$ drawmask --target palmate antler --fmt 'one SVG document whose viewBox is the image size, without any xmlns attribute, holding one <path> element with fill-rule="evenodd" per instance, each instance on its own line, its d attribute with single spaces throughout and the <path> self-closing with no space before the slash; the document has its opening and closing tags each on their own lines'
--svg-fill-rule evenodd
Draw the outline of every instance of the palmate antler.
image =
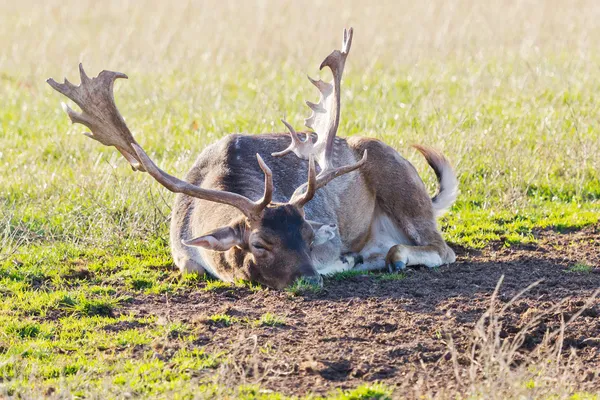
<svg viewBox="0 0 600 400">
<path fill-rule="evenodd" d="M 95 78 L 90 79 L 85 72 L 80 62 L 79 69 L 81 82 L 80 86 L 75 86 L 65 78 L 64 83 L 60 84 L 51 78 L 46 81 L 50 86 L 76 103 L 81 108 L 82 113 L 75 112 L 65 103 L 61 103 L 63 108 L 73 123 L 79 123 L 88 127 L 92 132 L 85 135 L 107 146 L 115 146 L 131 165 L 134 170 L 144 170 L 131 144 L 137 144 L 126 124 L 116 107 L 113 94 L 114 80 L 121 78 L 128 79 L 127 75 L 117 72 L 103 71 Z"/>
<path fill-rule="evenodd" d="M 320 64 L 320 70 L 327 66 L 332 71 L 333 83 L 327 83 L 321 80 L 315 80 L 309 77 L 310 82 L 317 87 L 320 93 L 320 98 L 317 104 L 307 101 L 305 102 L 313 112 L 305 121 L 305 125 L 317 134 L 317 140 L 313 142 L 308 134 L 306 140 L 301 140 L 292 126 L 282 119 L 282 121 L 290 132 L 292 143 L 284 150 L 271 155 L 276 156 L 282 156 L 292 152 L 302 159 L 309 159 L 312 154 L 322 168 L 316 183 L 318 188 L 326 184 L 320 184 L 321 177 L 330 176 L 328 172 L 334 172 L 334 177 L 343 174 L 337 172 L 333 165 L 333 152 L 334 142 L 339 125 L 340 117 L 340 95 L 341 81 L 346 59 L 352 43 L 353 29 L 344 29 L 342 46 L 342 50 L 335 50 Z M 349 172 L 362 166 L 366 160 L 367 152 L 358 163 L 342 167 L 343 173 Z M 306 195 L 311 191 L 307 190 Z"/>
<path fill-rule="evenodd" d="M 257 153 L 258 162 L 265 176 L 265 187 L 263 197 L 255 202 L 241 195 L 235 193 L 201 188 L 170 175 L 157 167 L 135 140 L 115 104 L 113 92 L 114 81 L 119 78 L 128 78 L 124 73 L 108 71 L 103 71 L 95 78 L 89 78 L 80 63 L 79 67 L 81 79 L 81 86 L 76 86 L 66 80 L 61 84 L 52 79 L 46 80 L 50 86 L 76 103 L 82 109 L 81 113 L 76 112 L 63 103 L 63 107 L 73 123 L 79 123 L 88 127 L 92 132 L 85 135 L 92 138 L 107 146 L 115 146 L 129 162 L 135 170 L 146 171 L 162 185 L 172 192 L 183 193 L 196 198 L 230 205 L 238 209 L 251 220 L 259 218 L 263 210 L 272 201 L 273 187 L 272 172 Z"/>
<path fill-rule="evenodd" d="M 135 140 L 115 104 L 113 91 L 114 81 L 119 78 L 128 78 L 122 73 L 103 70 L 96 78 L 89 78 L 80 63 L 79 68 L 82 83 L 77 87 L 66 80 L 61 84 L 51 78 L 46 81 L 50 86 L 76 103 L 81 109 L 80 113 L 73 110 L 63 102 L 63 107 L 73 123 L 83 124 L 92 131 L 85 135 L 107 146 L 114 146 L 123 154 L 134 170 L 147 171 L 153 178 L 170 191 L 209 201 L 230 205 L 238 209 L 251 221 L 259 220 L 263 210 L 272 202 L 273 188 L 272 173 L 259 154 L 256 155 L 259 165 L 265 176 L 265 186 L 262 198 L 255 202 L 237 193 L 202 188 L 174 177 L 159 168 Z M 357 168 L 364 160 L 354 166 L 329 171 L 316 177 L 314 161 L 311 156 L 307 189 L 303 194 L 294 198 L 292 203 L 302 208 L 314 195 L 315 191 L 336 177 Z"/>
</svg>

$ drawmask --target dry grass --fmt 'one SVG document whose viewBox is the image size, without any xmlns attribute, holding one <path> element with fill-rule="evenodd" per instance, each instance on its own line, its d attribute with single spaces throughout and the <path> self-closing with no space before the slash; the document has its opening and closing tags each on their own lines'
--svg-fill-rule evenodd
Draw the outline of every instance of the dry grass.
<svg viewBox="0 0 600 400">
<path fill-rule="evenodd" d="M 234 62 L 264 63 L 268 64 L 293 63 L 302 71 L 312 71 L 321 59 L 322 48 L 328 49 L 339 43 L 338 34 L 344 26 L 354 26 L 358 33 L 351 65 L 366 71 L 377 63 L 412 64 L 420 60 L 445 59 L 469 60 L 475 58 L 518 56 L 535 60 L 542 54 L 567 52 L 580 55 L 579 65 L 598 50 L 600 8 L 594 0 L 575 1 L 467 0 L 416 2 L 403 0 L 372 3 L 365 1 L 258 1 L 244 2 L 221 0 L 166 2 L 160 1 L 50 1 L 42 3 L 27 0 L 18 2 L 3 2 L 0 6 L 0 44 L 5 51 L 0 56 L 0 69 L 32 77 L 64 74 L 75 69 L 77 61 L 81 60 L 94 69 L 109 67 L 119 70 L 150 72 L 180 70 L 197 72 L 209 66 L 220 68 Z"/>
<path fill-rule="evenodd" d="M 459 349 L 449 337 L 447 342 L 455 372 L 455 392 L 441 393 L 449 397 L 467 393 L 471 397 L 491 399 L 522 398 L 572 398 L 574 393 L 589 393 L 580 396 L 593 398 L 592 392 L 598 389 L 593 375 L 580 359 L 576 350 L 564 343 L 565 333 L 582 313 L 598 304 L 599 288 L 580 309 L 565 319 L 565 302 L 561 302 L 546 310 L 535 310 L 529 314 L 518 331 L 511 335 L 506 335 L 504 320 L 504 313 L 524 294 L 540 282 L 532 284 L 508 302 L 501 304 L 497 299 L 502 283 L 501 278 L 490 300 L 489 307 L 476 324 L 465 349 Z M 526 343 L 533 331 L 543 326 L 543 322 L 560 315 L 561 323 L 558 329 L 546 331 L 542 341 L 531 348 L 527 348 Z"/>
</svg>

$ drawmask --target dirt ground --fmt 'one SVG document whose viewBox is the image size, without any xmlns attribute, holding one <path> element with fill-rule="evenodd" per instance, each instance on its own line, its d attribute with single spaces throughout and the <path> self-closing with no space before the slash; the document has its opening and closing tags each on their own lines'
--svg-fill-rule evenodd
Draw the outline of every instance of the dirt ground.
<svg viewBox="0 0 600 400">
<path fill-rule="evenodd" d="M 196 343 L 213 353 L 222 352 L 236 361 L 228 373 L 232 383 L 259 382 L 264 388 L 289 394 L 328 393 L 334 388 L 352 388 L 366 382 L 380 382 L 393 387 L 408 387 L 425 374 L 441 387 L 453 384 L 453 366 L 446 342 L 450 336 L 459 348 L 466 349 L 475 324 L 488 307 L 492 293 L 502 275 L 504 280 L 498 295 L 499 303 L 504 304 L 534 281 L 544 280 L 518 300 L 503 314 L 501 338 L 513 336 L 532 314 L 548 312 L 525 338 L 521 351 L 526 352 L 542 340 L 544 333 L 560 326 L 561 314 L 567 318 L 581 308 L 594 291 L 600 287 L 600 225 L 565 234 L 551 231 L 536 232 L 538 244 L 505 247 L 496 243 L 481 251 L 468 251 L 458 248 L 456 264 L 435 270 L 419 269 L 411 271 L 402 280 L 385 280 L 375 276 L 359 276 L 340 281 L 328 279 L 322 292 L 293 295 L 284 291 L 263 290 L 254 292 L 246 288 L 226 288 L 208 292 L 200 289 L 174 296 L 149 296 L 138 298 L 123 311 L 141 316 L 154 315 L 171 322 L 181 321 L 195 326 Z M 588 381 L 600 380 L 600 303 L 596 300 L 565 332 L 564 348 L 574 348 L 584 363 Z M 260 326 L 250 323 L 268 312 L 284 318 L 285 324 L 278 326 Z M 238 319 L 230 325 L 208 321 L 207 316 L 222 312 Z M 593 267 L 581 272 L 571 272 L 575 264 Z M 547 312 L 558 304 L 558 311 Z"/>
</svg>

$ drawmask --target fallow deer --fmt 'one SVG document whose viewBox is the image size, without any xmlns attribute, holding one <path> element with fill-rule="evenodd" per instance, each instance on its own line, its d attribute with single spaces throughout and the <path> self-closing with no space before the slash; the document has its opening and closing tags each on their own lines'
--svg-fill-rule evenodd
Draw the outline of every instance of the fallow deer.
<svg viewBox="0 0 600 400">
<path fill-rule="evenodd" d="M 313 114 L 304 122 L 314 132 L 298 133 L 284 120 L 290 134 L 229 135 L 204 149 L 183 181 L 158 168 L 133 137 L 114 102 L 113 87 L 115 79 L 128 77 L 119 72 L 103 71 L 95 78 L 89 79 L 80 64 L 81 85 L 77 87 L 66 80 L 62 85 L 48 78 L 50 86 L 76 103 L 82 111 L 77 112 L 62 104 L 72 123 L 84 124 L 92 131 L 85 134 L 105 145 L 116 147 L 135 170 L 147 172 L 168 190 L 177 193 L 172 213 L 170 233 L 172 255 L 181 272 L 207 273 L 226 282 L 241 279 L 258 282 L 274 288 L 283 288 L 301 277 L 315 283 L 322 282 L 321 275 L 352 269 L 370 270 L 387 268 L 396 272 L 410 265 L 437 266 L 455 261 L 455 254 L 445 243 L 436 225 L 436 218 L 455 201 L 458 191 L 457 178 L 443 154 L 422 146 L 416 146 L 436 173 L 440 187 L 436 196 L 430 198 L 423 182 L 414 167 L 391 147 L 375 139 L 352 137 L 345 139 L 336 137 L 340 119 L 340 91 L 342 75 L 354 32 L 344 30 L 342 49 L 332 51 L 319 68 L 329 67 L 333 76 L 332 84 L 309 78 L 321 93 L 318 104 L 307 102 Z"/>
</svg>

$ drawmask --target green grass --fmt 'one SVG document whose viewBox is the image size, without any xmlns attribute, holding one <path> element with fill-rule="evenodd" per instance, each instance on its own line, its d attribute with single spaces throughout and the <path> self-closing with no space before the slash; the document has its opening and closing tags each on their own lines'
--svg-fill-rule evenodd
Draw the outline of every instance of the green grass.
<svg viewBox="0 0 600 400">
<path fill-rule="evenodd" d="M 157 2 L 145 7 L 133 2 L 103 7 L 84 1 L 49 2 L 32 7 L 26 3 L 0 4 L 0 86 L 0 375 L 0 395 L 83 397 L 105 394 L 108 398 L 127 393 L 141 397 L 158 397 L 185 390 L 200 397 L 285 398 L 253 387 L 226 388 L 206 381 L 225 360 L 221 354 L 208 354 L 193 342 L 193 327 L 121 314 L 133 299 L 148 295 L 171 295 L 187 290 L 226 291 L 242 287 L 255 292 L 263 288 L 247 282 L 225 283 L 194 275 L 180 276 L 169 257 L 168 218 L 173 197 L 145 174 L 133 173 L 116 152 L 82 136 L 83 127 L 71 125 L 58 104 L 65 99 L 50 89 L 44 79 L 67 77 L 77 83 L 77 63 L 82 60 L 92 76 L 104 68 L 126 72 L 131 79 L 116 83 L 116 101 L 137 139 L 163 169 L 182 177 L 204 147 L 231 132 L 282 132 L 281 116 L 300 129 L 308 111 L 303 100 L 316 100 L 316 91 L 305 78 L 306 72 L 317 77 L 320 60 L 339 42 L 341 27 L 351 24 L 357 29 L 344 76 L 340 136 L 364 135 L 384 140 L 414 164 L 433 195 L 436 178 L 409 144 L 422 143 L 441 149 L 456 167 L 462 190 L 457 202 L 439 223 L 450 244 L 480 249 L 493 240 L 509 245 L 535 241 L 536 229 L 572 230 L 598 223 L 600 212 L 600 176 L 598 98 L 600 83 L 598 40 L 598 25 L 581 8 L 562 3 L 515 2 L 513 6 L 475 2 L 446 2 L 436 13 L 413 2 L 381 4 L 368 10 L 353 2 L 316 4 L 308 19 L 303 2 L 273 2 L 267 7 L 238 2 L 235 10 L 221 4 Z M 363 386 L 355 390 L 331 395 L 340 399 L 390 398 L 392 392 L 380 386 Z M 300 281 L 286 291 L 293 296 L 321 291 L 320 287 Z M 366 273 L 352 271 L 327 278 L 328 285 Z M 373 279 L 389 280 L 404 279 L 404 274 L 366 274 Z M 262 315 L 260 325 L 278 325 L 280 317 Z M 589 266 L 575 265 L 568 271 L 589 273 Z M 167 355 L 156 351 L 157 343 L 176 352 Z M 212 317 L 233 323 L 233 317 Z"/>
<path fill-rule="evenodd" d="M 269 326 L 271 327 L 282 326 L 286 324 L 286 321 L 284 317 L 280 317 L 276 315 L 269 312 L 267 312 L 261 316 L 259 320 L 255 321 L 258 326 Z"/>
<path fill-rule="evenodd" d="M 208 280 L 204 288 L 205 291 L 217 291 L 225 289 L 229 289 L 233 287 L 231 283 L 218 280 Z"/>
<path fill-rule="evenodd" d="M 592 272 L 594 268 L 592 266 L 581 263 L 577 263 L 566 270 L 566 272 L 573 273 L 590 273 Z"/>
<path fill-rule="evenodd" d="M 319 293 L 324 289 L 320 285 L 310 282 L 303 278 L 301 278 L 296 280 L 293 284 L 286 288 L 285 291 L 291 296 L 298 296 L 309 293 Z"/>
<path fill-rule="evenodd" d="M 360 277 L 372 276 L 374 274 L 369 271 L 352 270 L 343 271 L 334 273 L 326 276 L 325 279 L 328 281 L 337 282 L 355 278 Z"/>
<path fill-rule="evenodd" d="M 362 277 L 367 277 L 384 281 L 393 281 L 402 280 L 406 278 L 406 274 L 402 272 L 396 273 L 392 273 L 376 271 L 367 271 L 353 270 L 344 271 L 335 273 L 327 276 L 326 280 L 332 284 L 350 279 Z"/>
<path fill-rule="evenodd" d="M 330 400 L 391 400 L 392 398 L 393 390 L 390 388 L 383 385 L 375 384 L 377 385 L 363 385 L 351 391 L 344 392 L 340 391 L 336 394 L 329 397 Z"/>
<path fill-rule="evenodd" d="M 406 273 L 402 272 L 396 272 L 394 273 L 385 273 L 379 274 L 377 275 L 377 279 L 384 281 L 395 281 L 402 280 L 406 278 Z"/>
<path fill-rule="evenodd" d="M 226 314 L 213 314 L 215 315 L 210 315 L 207 319 L 212 322 L 218 325 L 221 325 L 227 327 L 238 321 L 237 319 Z"/>
</svg>

